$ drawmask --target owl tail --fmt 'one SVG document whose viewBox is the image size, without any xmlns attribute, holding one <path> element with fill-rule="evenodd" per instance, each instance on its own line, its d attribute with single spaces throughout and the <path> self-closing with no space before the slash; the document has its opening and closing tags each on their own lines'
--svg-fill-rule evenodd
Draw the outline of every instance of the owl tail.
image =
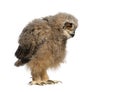
<svg viewBox="0 0 120 92">
<path fill-rule="evenodd" d="M 21 62 L 21 60 L 18 60 L 13 64 L 17 67 L 22 66 L 26 63 Z"/>
</svg>

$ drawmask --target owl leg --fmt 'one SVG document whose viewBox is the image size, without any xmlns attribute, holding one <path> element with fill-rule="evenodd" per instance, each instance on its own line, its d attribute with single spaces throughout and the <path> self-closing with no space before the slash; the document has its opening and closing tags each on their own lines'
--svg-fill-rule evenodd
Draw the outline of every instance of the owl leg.
<svg viewBox="0 0 120 92">
<path fill-rule="evenodd" d="M 45 85 L 50 84 L 63 83 L 61 81 L 51 80 L 50 81 L 47 73 L 47 71 L 42 69 L 42 70 L 37 72 L 36 70 L 32 70 L 31 73 L 32 77 L 32 81 L 28 83 L 31 85 L 43 85 L 41 86 Z"/>
<path fill-rule="evenodd" d="M 40 74 L 41 79 L 41 83 L 38 85 L 46 85 L 48 80 L 49 80 L 48 73 L 47 75 L 47 70 L 43 69 Z"/>
<path fill-rule="evenodd" d="M 43 85 L 41 86 L 45 85 L 50 84 L 63 83 L 61 81 L 51 80 L 50 81 L 47 73 L 47 70 L 43 69 L 42 70 L 40 73 L 41 82 L 37 83 L 37 85 Z"/>
<path fill-rule="evenodd" d="M 32 77 L 32 81 L 28 83 L 31 85 L 46 85 L 49 78 L 47 74 L 47 71 L 42 69 L 42 70 L 37 72 L 37 68 L 36 70 L 32 70 L 31 73 Z"/>
<path fill-rule="evenodd" d="M 50 81 L 46 70 L 43 70 L 41 74 L 41 80 L 42 80 L 41 84 L 46 85 L 46 84 L 50 84 L 63 83 L 61 81 L 51 80 Z"/>
<path fill-rule="evenodd" d="M 47 81 L 49 78 L 46 70 L 42 70 L 41 74 L 40 74 L 42 82 L 43 81 Z"/>
<path fill-rule="evenodd" d="M 42 80 L 41 82 L 41 78 L 39 74 L 40 74 L 40 71 L 34 70 L 32 70 L 31 73 L 32 77 L 32 81 L 28 83 L 31 85 L 37 85 L 41 84 Z"/>
</svg>

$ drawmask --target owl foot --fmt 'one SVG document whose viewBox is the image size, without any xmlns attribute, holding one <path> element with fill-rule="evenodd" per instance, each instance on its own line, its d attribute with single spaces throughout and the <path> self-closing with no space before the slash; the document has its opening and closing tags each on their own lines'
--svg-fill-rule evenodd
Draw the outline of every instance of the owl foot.
<svg viewBox="0 0 120 92">
<path fill-rule="evenodd" d="M 49 80 L 45 81 L 40 81 L 42 82 L 37 81 L 33 81 L 29 82 L 29 85 L 41 85 L 39 86 L 49 85 L 53 84 L 62 83 L 61 81 L 52 80 Z"/>
<path fill-rule="evenodd" d="M 29 85 L 42 85 L 40 86 L 46 85 L 46 82 L 33 81 L 29 82 Z"/>
</svg>

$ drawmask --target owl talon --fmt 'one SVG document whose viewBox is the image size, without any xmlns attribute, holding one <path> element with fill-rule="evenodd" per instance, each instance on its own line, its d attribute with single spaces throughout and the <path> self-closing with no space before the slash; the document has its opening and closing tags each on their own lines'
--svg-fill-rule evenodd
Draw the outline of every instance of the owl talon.
<svg viewBox="0 0 120 92">
<path fill-rule="evenodd" d="M 39 84 L 37 84 L 42 86 L 46 85 L 46 82 L 42 82 Z"/>
<path fill-rule="evenodd" d="M 48 84 L 52 84 L 63 83 L 60 81 L 52 80 L 48 80 L 47 83 Z"/>
<path fill-rule="evenodd" d="M 43 82 L 32 81 L 28 83 L 30 84 L 28 85 L 38 85 L 43 86 L 49 84 L 47 82 L 41 81 Z"/>
<path fill-rule="evenodd" d="M 32 81 L 31 81 L 27 84 L 32 85 L 33 85 Z"/>
</svg>

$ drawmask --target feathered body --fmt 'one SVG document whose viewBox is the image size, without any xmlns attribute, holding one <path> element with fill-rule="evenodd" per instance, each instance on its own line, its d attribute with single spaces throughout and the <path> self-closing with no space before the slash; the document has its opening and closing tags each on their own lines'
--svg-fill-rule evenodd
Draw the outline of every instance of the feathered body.
<svg viewBox="0 0 120 92">
<path fill-rule="evenodd" d="M 36 19 L 29 23 L 23 30 L 19 38 L 19 45 L 17 50 L 15 54 L 18 59 L 18 61 L 14 64 L 17 66 L 23 65 L 26 64 L 30 68 L 32 76 L 32 80 L 31 84 L 40 84 L 43 82 L 47 82 L 49 78 L 48 79 L 47 70 L 49 68 L 55 68 L 59 66 L 60 64 L 60 63 L 64 62 L 65 55 L 66 51 L 65 51 L 67 39 L 74 36 L 75 32 L 75 28 L 76 29 L 78 25 L 77 23 L 77 19 L 71 15 L 66 13 L 58 13 L 57 15 L 45 17 L 41 19 Z"/>
</svg>

